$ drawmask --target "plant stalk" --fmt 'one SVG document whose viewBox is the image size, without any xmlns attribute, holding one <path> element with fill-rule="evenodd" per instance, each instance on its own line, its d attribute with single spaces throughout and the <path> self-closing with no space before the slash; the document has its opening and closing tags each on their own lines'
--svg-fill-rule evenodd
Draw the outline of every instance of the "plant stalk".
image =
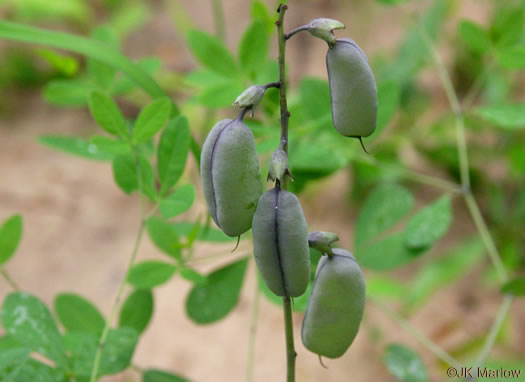
<svg viewBox="0 0 525 382">
<path fill-rule="evenodd" d="M 459 370 L 463 367 L 457 360 L 431 340 L 409 322 L 378 300 L 367 295 L 367 299 L 371 301 L 386 315 L 394 321 L 403 329 L 412 336 L 437 357 L 449 365 Z"/>
<path fill-rule="evenodd" d="M 220 40 L 225 41 L 226 38 L 225 21 L 223 9 L 222 2 L 221 0 L 212 0 L 212 4 L 213 12 L 215 27 L 215 34 Z"/>
<path fill-rule="evenodd" d="M 426 32 L 422 28 L 422 35 L 427 45 L 431 51 L 433 59 L 438 71 L 441 82 L 455 116 L 458 154 L 460 166 L 461 181 L 464 199 L 481 238 L 488 252 L 490 258 L 497 272 L 500 282 L 504 283 L 508 280 L 508 276 L 493 238 L 483 217 L 479 207 L 471 191 L 468 158 L 468 154 L 463 113 L 457 94 L 454 88 L 449 74 L 437 49 L 432 42 Z M 489 333 L 486 338 L 484 345 L 477 358 L 474 370 L 477 370 L 483 363 L 490 353 L 494 345 L 498 333 L 509 310 L 512 303 L 512 297 L 506 295 Z"/>
<path fill-rule="evenodd" d="M 142 180 L 139 163 L 139 159 L 132 146 L 136 160 L 136 167 L 138 183 L 139 200 L 140 206 L 140 224 L 133 249 L 131 253 L 125 273 L 125 274 L 120 283 L 117 294 L 108 319 L 105 324 L 104 328 L 100 337 L 94 360 L 93 366 L 91 371 L 90 382 L 95 382 L 98 380 L 97 376 L 99 369 L 103 350 L 113 321 L 115 317 L 125 288 L 127 276 L 128 273 L 135 261 L 140 245 L 145 228 L 146 220 L 144 201 L 144 197 L 142 193 Z"/>
<path fill-rule="evenodd" d="M 21 289 L 18 286 L 10 276 L 9 274 L 5 268 L 0 268 L 0 273 L 5 280 L 10 286 L 13 290 L 18 291 Z"/>
<path fill-rule="evenodd" d="M 475 362 L 473 370 L 476 372 L 476 376 L 478 375 L 477 372 L 483 365 L 491 350 L 495 343 L 498 334 L 506 318 L 511 306 L 513 297 L 509 295 L 506 295 L 499 309 L 493 324 L 486 339 L 482 349 L 479 354 Z M 467 381 L 474 381 L 478 378 L 474 377 L 475 378 L 467 379 Z"/>
<path fill-rule="evenodd" d="M 462 109 L 458 97 L 446 68 L 439 52 L 430 39 L 426 32 L 422 29 L 422 35 L 430 51 L 439 74 L 440 80 L 445 91 L 447 98 L 454 113 L 456 124 L 457 146 L 460 169 L 461 184 L 464 192 L 464 197 L 470 213 L 478 231 L 487 250 L 490 258 L 498 274 L 501 283 L 508 281 L 508 276 L 499 253 L 478 205 L 471 191 L 468 156 L 464 119 Z"/>
<path fill-rule="evenodd" d="M 288 125 L 290 114 L 287 107 L 286 88 L 285 60 L 286 42 L 284 31 L 284 16 L 288 6 L 284 4 L 280 4 L 277 10 L 279 14 L 276 24 L 278 33 L 278 41 L 279 53 L 278 57 L 279 71 L 279 85 L 280 107 L 280 126 L 281 130 L 280 139 L 280 148 L 288 154 Z M 292 313 L 292 307 L 290 297 L 285 296 L 283 299 L 283 308 L 285 327 L 286 348 L 287 358 L 287 382 L 295 382 L 295 365 L 296 355 L 294 344 Z M 281 188 L 286 189 L 286 178 L 282 178 Z"/>
</svg>

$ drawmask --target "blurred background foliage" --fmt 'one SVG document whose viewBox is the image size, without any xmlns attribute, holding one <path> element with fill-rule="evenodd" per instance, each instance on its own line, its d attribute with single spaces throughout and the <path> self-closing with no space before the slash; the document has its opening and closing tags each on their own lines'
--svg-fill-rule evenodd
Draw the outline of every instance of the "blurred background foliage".
<svg viewBox="0 0 525 382">
<path fill-rule="evenodd" d="M 483 288 L 497 288 L 496 276 L 487 259 L 482 241 L 469 229 L 466 234 L 454 232 L 452 245 L 443 245 L 431 252 L 463 208 L 457 197 L 460 178 L 454 115 L 440 86 L 427 39 L 444 53 L 467 127 L 472 192 L 478 200 L 508 272 L 522 275 L 525 268 L 525 53 L 525 3 L 521 1 L 484 1 L 488 14 L 484 23 L 468 18 L 456 19 L 460 1 L 446 0 L 423 1 L 377 0 L 382 7 L 401 7 L 403 35 L 395 44 L 367 54 L 377 80 L 379 100 L 378 130 L 364 142 L 373 156 L 364 155 L 357 141 L 342 139 L 332 125 L 327 77 L 306 76 L 292 82 L 289 90 L 290 128 L 290 166 L 296 181 L 290 185 L 291 190 L 313 201 L 334 174 L 346 173 L 343 191 L 352 210 L 358 211 L 353 234 L 355 254 L 367 272 L 368 294 L 376 301 L 395 301 L 405 318 L 425 304 L 431 304 L 433 295 L 475 270 L 482 273 Z M 217 119 L 235 115 L 231 103 L 247 86 L 275 81 L 278 77 L 275 49 L 273 2 L 251 1 L 251 13 L 237 44 L 225 43 L 224 36 L 228 30 L 214 0 L 204 4 L 215 11 L 215 34 L 198 29 L 180 1 L 69 0 L 0 0 L 0 13 L 3 19 L 84 35 L 116 51 L 125 52 L 130 39 L 142 32 L 156 8 L 166 9 L 175 31 L 192 56 L 195 63 L 175 70 L 159 56 L 135 58 L 134 63 L 151 76 L 172 96 L 180 112 L 189 118 L 193 136 L 200 145 Z M 96 89 L 119 98 L 120 103 L 133 111 L 147 103 L 147 95 L 118 70 L 100 61 L 53 48 L 1 43 L 0 90 L 5 96 L 0 98 L 0 112 L 7 116 L 19 110 L 19 104 L 27 92 L 40 92 L 45 101 L 59 108 L 86 108 L 89 94 Z M 279 116 L 278 91 L 270 89 L 254 116 L 246 120 L 256 137 L 264 179 L 270 155 L 279 143 Z M 88 159 L 110 161 L 127 150 L 103 136 L 83 137 L 45 135 L 38 138 L 42 144 Z M 428 381 L 428 375 L 415 352 L 395 343 L 385 350 L 385 361 L 392 375 L 403 381 Z M 482 346 L 485 332 L 449 351 L 456 357 L 472 357 Z M 502 358 L 511 363 L 525 354 L 507 347 Z M 501 331 L 497 342 L 504 345 L 513 341 L 510 329 Z M 366 14 L 367 1 L 346 1 Z M 303 311 L 308 297 L 296 299 L 295 310 Z M 153 143 L 144 146 L 145 156 L 152 157 Z M 418 372 L 412 376 L 409 371 L 411 362 L 416 362 Z M 188 269 L 187 279 L 199 280 L 199 274 L 192 274 Z M 260 282 L 264 294 L 279 303 Z M 312 264 L 316 264 L 320 255 L 312 251 Z M 290 1 L 291 9 L 300 8 L 302 3 Z M 312 41 L 296 40 L 289 44 L 308 44 Z M 290 62 L 289 73 L 301 62 Z M 433 177 L 449 180 L 444 185 Z M 186 235 L 192 227 L 186 223 Z M 409 269 L 401 267 L 413 261 Z M 525 371 L 525 363 L 516 363 Z M 382 35 L 368 38 L 382 40 Z M 511 327 L 510 318 L 504 325 Z M 135 296 L 147 300 L 150 296 Z"/>
</svg>

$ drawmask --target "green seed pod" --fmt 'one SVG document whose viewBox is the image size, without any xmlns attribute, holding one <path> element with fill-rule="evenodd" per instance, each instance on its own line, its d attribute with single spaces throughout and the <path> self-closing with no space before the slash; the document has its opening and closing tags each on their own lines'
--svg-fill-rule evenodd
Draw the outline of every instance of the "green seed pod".
<svg viewBox="0 0 525 382">
<path fill-rule="evenodd" d="M 252 228 L 255 260 L 263 279 L 270 290 L 278 296 L 296 297 L 302 295 L 305 291 L 309 282 L 310 268 L 309 251 L 307 237 L 307 225 L 299 201 L 295 195 L 287 191 L 275 188 L 264 193 L 260 199 L 253 220 Z"/>
<path fill-rule="evenodd" d="M 228 119 L 220 121 L 212 128 L 205 141 L 202 149 L 200 170 L 204 194 L 209 211 L 214 221 L 228 236 L 239 236 L 251 228 L 253 215 L 256 209 L 258 200 L 262 192 L 262 186 L 254 137 L 250 129 L 243 122 L 241 118 L 234 120 Z"/>
<path fill-rule="evenodd" d="M 334 248 L 332 256 L 323 256 L 319 262 L 302 327 L 302 341 L 306 348 L 314 353 L 330 358 L 337 358 L 343 355 L 352 343 L 358 331 L 362 317 L 365 303 L 365 282 L 360 268 L 351 253 L 339 248 Z"/>
<path fill-rule="evenodd" d="M 350 39 L 338 39 L 334 45 L 330 46 L 327 53 L 326 60 L 330 90 L 333 123 L 338 132 L 345 136 L 358 138 L 371 136 L 376 127 L 378 100 L 375 80 L 366 56 L 354 41 Z"/>
</svg>

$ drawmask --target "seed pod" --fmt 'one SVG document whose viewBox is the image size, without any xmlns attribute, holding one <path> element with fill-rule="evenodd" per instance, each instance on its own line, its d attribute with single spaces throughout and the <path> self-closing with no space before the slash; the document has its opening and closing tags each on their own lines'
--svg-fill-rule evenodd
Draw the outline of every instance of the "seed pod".
<svg viewBox="0 0 525 382">
<path fill-rule="evenodd" d="M 239 118 L 235 120 L 228 119 L 220 121 L 212 128 L 205 141 L 202 149 L 200 170 L 204 194 L 209 211 L 216 224 L 229 236 L 239 236 L 251 228 L 253 215 L 256 209 L 258 200 L 262 192 L 262 186 L 254 137 L 250 129 Z"/>
<path fill-rule="evenodd" d="M 328 49 L 326 60 L 330 90 L 333 123 L 338 132 L 345 136 L 358 138 L 371 136 L 376 127 L 378 101 L 376 84 L 366 56 L 354 41 L 350 39 L 339 39 Z"/>
<path fill-rule="evenodd" d="M 360 268 L 351 253 L 339 248 L 335 248 L 331 257 L 323 256 L 319 262 L 302 327 L 302 341 L 306 348 L 314 353 L 330 358 L 337 358 L 343 355 L 352 343 L 358 331 L 363 313 L 365 301 L 365 282 Z"/>
<path fill-rule="evenodd" d="M 307 237 L 307 225 L 299 201 L 295 195 L 287 191 L 275 188 L 264 193 L 260 199 L 254 216 L 252 229 L 254 245 L 254 254 L 257 266 L 266 284 L 271 291 L 279 296 L 297 297 L 303 294 L 307 288 L 310 272 L 309 251 Z"/>
</svg>

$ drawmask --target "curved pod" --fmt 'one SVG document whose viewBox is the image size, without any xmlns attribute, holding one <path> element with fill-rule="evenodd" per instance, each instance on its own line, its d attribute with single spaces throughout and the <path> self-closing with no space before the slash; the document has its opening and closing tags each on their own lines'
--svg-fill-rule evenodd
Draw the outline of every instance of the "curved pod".
<svg viewBox="0 0 525 382">
<path fill-rule="evenodd" d="M 204 194 L 209 211 L 216 224 L 229 236 L 238 236 L 250 229 L 258 200 L 262 192 L 262 186 L 254 137 L 250 129 L 239 119 L 233 120 L 228 119 L 220 121 L 212 128 L 205 141 L 202 149 L 200 170 Z"/>
<path fill-rule="evenodd" d="M 254 245 L 254 255 L 258 269 L 269 289 L 278 296 L 296 297 L 304 293 L 308 284 L 310 272 L 310 265 L 307 227 L 303 212 L 298 199 L 294 194 L 287 191 L 275 188 L 264 193 L 260 199 L 253 220 L 252 228 Z"/>
<path fill-rule="evenodd" d="M 334 45 L 330 46 L 327 53 L 326 60 L 330 90 L 332 114 L 333 123 L 338 132 L 345 136 L 352 137 L 368 137 L 373 133 L 376 127 L 378 100 L 375 80 L 366 56 L 356 43 L 350 39 L 338 39 Z"/>
<path fill-rule="evenodd" d="M 302 341 L 306 348 L 314 353 L 330 358 L 337 358 L 343 355 L 352 343 L 358 331 L 363 313 L 365 301 L 365 282 L 360 268 L 351 253 L 339 248 L 335 248 L 333 257 L 323 256 L 318 266 L 302 327 Z"/>
</svg>

